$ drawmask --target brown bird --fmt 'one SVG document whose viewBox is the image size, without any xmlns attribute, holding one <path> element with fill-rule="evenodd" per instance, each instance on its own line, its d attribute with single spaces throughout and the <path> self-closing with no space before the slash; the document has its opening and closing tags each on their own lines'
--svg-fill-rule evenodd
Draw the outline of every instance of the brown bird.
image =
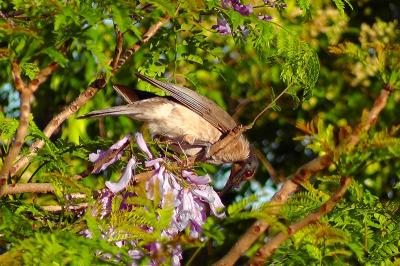
<svg viewBox="0 0 400 266">
<path fill-rule="evenodd" d="M 161 89 L 170 96 L 164 97 L 140 91 L 136 94 L 131 90 L 123 86 L 112 86 L 129 104 L 91 112 L 79 118 L 90 118 L 108 116 L 127 115 L 133 119 L 146 122 L 150 132 L 153 136 L 160 136 L 175 143 L 179 143 L 179 147 L 187 156 L 194 156 L 212 164 L 233 163 L 230 176 L 222 192 L 228 191 L 242 182 L 251 178 L 254 174 L 258 166 L 258 161 L 251 148 L 247 139 L 241 134 L 224 147 L 209 158 L 205 157 L 209 148 L 229 133 L 237 124 L 230 115 L 212 101 L 190 89 L 177 85 L 156 80 L 137 73 L 136 75 L 141 79 Z M 135 95 L 145 94 L 146 99 L 140 99 Z"/>
</svg>

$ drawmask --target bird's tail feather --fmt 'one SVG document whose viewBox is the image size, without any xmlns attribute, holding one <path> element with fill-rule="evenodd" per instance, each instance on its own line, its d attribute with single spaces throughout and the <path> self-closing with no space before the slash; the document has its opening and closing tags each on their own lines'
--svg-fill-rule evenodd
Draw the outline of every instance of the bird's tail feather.
<svg viewBox="0 0 400 266">
<path fill-rule="evenodd" d="M 93 111 L 86 114 L 78 117 L 78 119 L 88 118 L 92 118 L 108 116 L 113 116 L 126 115 L 135 117 L 136 116 L 140 115 L 141 113 L 134 105 L 130 104 L 128 105 L 117 106 L 105 109 Z M 140 119 L 140 116 L 136 118 Z"/>
</svg>

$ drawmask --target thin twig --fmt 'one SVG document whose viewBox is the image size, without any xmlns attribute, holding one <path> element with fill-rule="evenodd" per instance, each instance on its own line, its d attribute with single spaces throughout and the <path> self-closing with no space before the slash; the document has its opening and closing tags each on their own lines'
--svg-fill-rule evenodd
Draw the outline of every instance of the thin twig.
<svg viewBox="0 0 400 266">
<path fill-rule="evenodd" d="M 279 206 L 283 205 L 291 194 L 298 190 L 298 184 L 307 180 L 312 175 L 327 168 L 330 164 L 333 158 L 329 154 L 313 160 L 299 168 L 293 177 L 285 181 L 281 189 L 276 193 L 271 201 L 275 205 Z M 269 227 L 269 222 L 258 220 L 243 234 L 226 255 L 213 265 L 226 266 L 234 265 L 236 262 L 251 246 Z M 366 120 L 357 127 L 363 129 L 356 131 L 350 138 L 349 144 L 356 145 L 359 141 L 363 130 L 369 130 L 376 121 L 378 116 L 385 106 L 388 100 L 389 95 L 394 90 L 389 86 L 385 86 L 378 97 L 375 101 L 373 106 L 369 112 Z"/>
<path fill-rule="evenodd" d="M 341 180 L 341 186 L 329 200 L 322 205 L 318 211 L 310 214 L 305 217 L 299 221 L 291 225 L 287 228 L 287 232 L 281 232 L 268 241 L 257 253 L 250 262 L 249 265 L 255 266 L 264 265 L 267 258 L 269 258 L 273 253 L 281 244 L 292 236 L 299 231 L 309 225 L 319 221 L 322 216 L 330 212 L 341 199 L 344 195 L 348 188 L 351 183 L 352 177 L 346 177 Z"/>
<path fill-rule="evenodd" d="M 98 171 L 105 163 L 107 163 L 124 150 L 130 143 L 130 139 L 128 139 L 122 146 L 117 149 L 110 149 L 105 152 L 101 159 L 96 162 L 88 167 L 85 171 L 80 174 L 75 175 L 74 178 L 78 180 L 79 180 L 86 177 L 92 173 L 94 173 Z"/>
<path fill-rule="evenodd" d="M 170 20 L 170 16 L 166 16 L 159 21 L 155 24 L 150 27 L 148 31 L 144 34 L 144 39 L 141 41 L 139 41 L 133 46 L 124 52 L 122 56 L 119 59 L 114 69 L 115 72 L 119 70 L 126 61 L 130 58 L 132 54 L 136 52 L 141 48 L 143 44 L 147 43 L 157 32 L 161 27 L 163 25 L 168 21 Z"/>
<path fill-rule="evenodd" d="M 262 165 L 265 167 L 274 183 L 278 184 L 279 182 L 276 171 L 272 165 L 267 159 L 264 155 L 259 149 L 255 148 L 254 147 L 254 152 L 259 161 L 261 161 Z"/>
<path fill-rule="evenodd" d="M 117 64 L 118 63 L 122 52 L 123 40 L 123 34 L 119 29 L 117 25 L 115 24 L 114 26 L 116 34 L 116 45 L 113 60 L 111 65 L 113 69 L 113 73 L 115 73 Z"/>
<path fill-rule="evenodd" d="M 12 164 L 19 154 L 23 144 L 28 131 L 30 111 L 30 102 L 33 94 L 37 89 L 48 77 L 56 68 L 57 64 L 53 63 L 48 66 L 41 71 L 37 74 L 36 78 L 31 81 L 26 85 L 23 81 L 21 77 L 21 70 L 19 66 L 16 62 L 12 62 L 12 74 L 16 88 L 20 94 L 20 116 L 19 125 L 15 137 L 15 139 L 3 164 L 3 166 L 0 172 L 0 198 L 4 192 L 7 188 L 7 180 L 10 173 L 11 168 Z"/>
<path fill-rule="evenodd" d="M 261 116 L 264 113 L 273 106 L 276 102 L 290 87 L 289 85 L 261 111 L 254 119 L 251 123 L 245 126 L 239 125 L 231 130 L 228 134 L 218 141 L 211 146 L 208 150 L 206 155 L 205 156 L 206 158 L 210 158 L 218 152 L 224 148 L 234 139 L 238 137 L 243 133 L 248 130 L 252 128 L 256 122 Z"/>
<path fill-rule="evenodd" d="M 252 128 L 260 117 L 268 110 L 275 105 L 275 104 L 279 98 L 285 94 L 291 86 L 289 85 L 275 98 L 259 113 L 249 125 L 247 125 L 247 128 Z"/>
<path fill-rule="evenodd" d="M 77 97 L 74 101 L 64 108 L 64 110 L 57 115 L 48 123 L 43 132 L 46 137 L 50 137 L 60 126 L 66 119 L 76 112 L 87 102 L 100 90 L 106 86 L 106 81 L 104 77 L 100 75 L 100 77 L 90 84 L 88 88 Z M 142 45 L 146 44 L 157 32 L 171 17 L 167 16 L 159 21 L 151 27 L 144 36 L 145 36 L 142 42 L 136 43 L 135 45 L 122 55 L 123 56 L 119 59 L 114 71 L 117 72 L 121 67 L 129 58 L 132 54 L 140 49 Z M 43 147 L 45 143 L 43 140 L 38 140 L 33 143 L 31 147 L 28 155 L 21 158 L 18 162 L 14 164 L 10 171 L 10 175 L 13 176 L 22 168 L 28 164 L 30 159 L 37 153 L 37 151 Z"/>
</svg>

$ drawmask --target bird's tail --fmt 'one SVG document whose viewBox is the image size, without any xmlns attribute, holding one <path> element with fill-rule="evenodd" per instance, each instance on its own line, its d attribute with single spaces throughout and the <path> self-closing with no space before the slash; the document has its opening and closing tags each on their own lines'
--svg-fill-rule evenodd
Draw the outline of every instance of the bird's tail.
<svg viewBox="0 0 400 266">
<path fill-rule="evenodd" d="M 100 110 L 93 111 L 86 114 L 78 117 L 78 119 L 88 118 L 92 118 L 108 116 L 114 116 L 125 115 L 133 117 L 137 119 L 141 120 L 140 114 L 141 114 L 140 110 L 137 110 L 141 108 L 136 108 L 136 104 L 127 104 L 129 105 L 125 105 L 117 106 Z"/>
</svg>

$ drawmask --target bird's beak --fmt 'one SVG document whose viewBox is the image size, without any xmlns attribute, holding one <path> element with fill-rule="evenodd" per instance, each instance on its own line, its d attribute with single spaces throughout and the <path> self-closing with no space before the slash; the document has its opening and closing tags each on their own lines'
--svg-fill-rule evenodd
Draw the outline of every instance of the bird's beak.
<svg viewBox="0 0 400 266">
<path fill-rule="evenodd" d="M 221 196 L 230 191 L 236 187 L 241 183 L 241 179 L 242 179 L 240 174 L 242 173 L 243 168 L 239 163 L 235 163 L 232 165 L 231 172 L 229 178 L 224 187 L 221 191 L 220 194 Z"/>
<path fill-rule="evenodd" d="M 252 152 L 249 157 L 246 161 L 235 163 L 232 166 L 231 172 L 228 180 L 225 186 L 220 192 L 220 196 L 222 196 L 226 193 L 237 187 L 244 181 L 251 179 L 254 175 L 258 167 L 258 161 L 254 154 Z"/>
</svg>

